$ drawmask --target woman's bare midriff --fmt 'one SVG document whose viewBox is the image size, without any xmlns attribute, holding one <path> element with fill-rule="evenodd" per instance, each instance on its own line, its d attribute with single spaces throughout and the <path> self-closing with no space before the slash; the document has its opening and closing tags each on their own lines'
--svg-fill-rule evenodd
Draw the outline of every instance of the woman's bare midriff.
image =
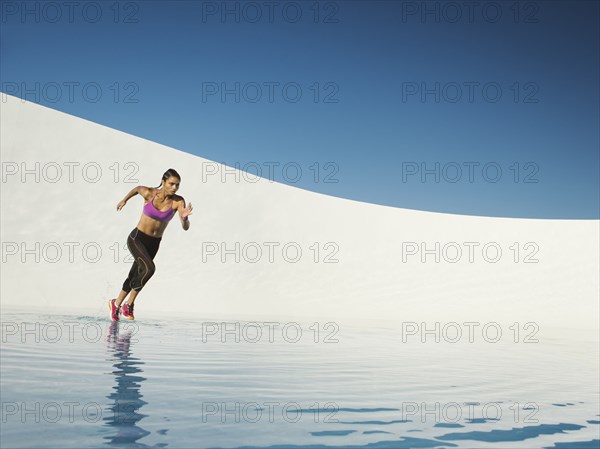
<svg viewBox="0 0 600 449">
<path fill-rule="evenodd" d="M 168 222 L 162 222 L 158 220 L 153 219 L 143 214 L 142 215 L 136 227 L 142 232 L 148 235 L 155 237 L 162 237 L 163 233 L 168 225 Z"/>
</svg>

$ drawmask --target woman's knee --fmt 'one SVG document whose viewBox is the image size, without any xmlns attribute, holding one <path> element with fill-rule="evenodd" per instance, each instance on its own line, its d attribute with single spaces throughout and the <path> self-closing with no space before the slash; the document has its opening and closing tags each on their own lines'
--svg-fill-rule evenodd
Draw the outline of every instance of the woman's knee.
<svg viewBox="0 0 600 449">
<path fill-rule="evenodd" d="M 151 260 L 148 264 L 148 275 L 147 273 L 148 278 L 153 276 L 155 274 L 156 270 L 156 266 Z"/>
<path fill-rule="evenodd" d="M 156 270 L 156 267 L 154 263 L 150 261 L 148 261 L 145 266 L 145 271 L 143 272 L 140 280 L 141 280 L 142 285 L 145 285 L 151 277 L 155 274 Z"/>
</svg>

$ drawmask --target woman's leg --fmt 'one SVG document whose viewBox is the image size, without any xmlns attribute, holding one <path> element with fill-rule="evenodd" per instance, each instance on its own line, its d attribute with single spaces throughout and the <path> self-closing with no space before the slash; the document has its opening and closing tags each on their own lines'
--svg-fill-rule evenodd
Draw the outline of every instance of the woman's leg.
<svg viewBox="0 0 600 449">
<path fill-rule="evenodd" d="M 121 291 L 115 300 L 117 306 L 118 308 L 129 293 L 128 291 L 122 290 Z"/>
<path fill-rule="evenodd" d="M 138 294 L 155 272 L 155 265 L 153 260 L 159 248 L 160 240 L 146 235 L 135 228 L 130 234 L 127 241 L 127 245 L 134 259 L 134 263 L 129 273 L 128 277 L 123 284 L 123 288 L 115 304 L 120 305 L 129 293 L 128 304 L 133 304 Z"/>
<path fill-rule="evenodd" d="M 123 284 L 122 289 L 115 301 L 118 308 L 124 300 L 131 291 L 132 289 L 131 284 L 131 280 L 134 279 L 138 270 L 138 264 L 134 259 L 134 261 L 126 279 Z M 128 239 L 129 241 L 129 236 Z"/>
</svg>

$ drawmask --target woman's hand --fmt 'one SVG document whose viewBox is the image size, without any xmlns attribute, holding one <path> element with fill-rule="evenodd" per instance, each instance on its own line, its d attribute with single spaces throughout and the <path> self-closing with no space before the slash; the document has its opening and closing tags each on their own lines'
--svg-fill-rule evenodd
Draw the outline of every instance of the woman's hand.
<svg viewBox="0 0 600 449">
<path fill-rule="evenodd" d="M 122 200 L 122 201 L 118 203 L 117 207 L 117 211 L 119 211 L 126 205 L 126 201 L 124 200 Z"/>
<path fill-rule="evenodd" d="M 193 209 L 191 201 L 188 206 L 184 208 L 181 214 L 183 220 L 187 220 L 187 217 L 192 214 L 192 209 Z"/>
</svg>

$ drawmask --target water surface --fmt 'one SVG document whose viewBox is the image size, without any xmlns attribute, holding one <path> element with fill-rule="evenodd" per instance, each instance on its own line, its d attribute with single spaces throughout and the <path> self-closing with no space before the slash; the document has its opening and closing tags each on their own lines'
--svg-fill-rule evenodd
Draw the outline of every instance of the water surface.
<svg viewBox="0 0 600 449">
<path fill-rule="evenodd" d="M 403 343 L 398 329 L 333 325 L 298 322 L 283 330 L 284 320 L 277 326 L 226 320 L 226 326 L 209 319 L 150 319 L 113 323 L 102 317 L 6 313 L 2 314 L 1 388 L 2 398 L 2 448 L 266 448 L 452 448 L 600 448 L 598 341 L 586 339 L 543 337 L 535 344 L 516 343 L 509 338 L 494 344 L 483 341 L 453 343 L 411 340 Z"/>
</svg>

